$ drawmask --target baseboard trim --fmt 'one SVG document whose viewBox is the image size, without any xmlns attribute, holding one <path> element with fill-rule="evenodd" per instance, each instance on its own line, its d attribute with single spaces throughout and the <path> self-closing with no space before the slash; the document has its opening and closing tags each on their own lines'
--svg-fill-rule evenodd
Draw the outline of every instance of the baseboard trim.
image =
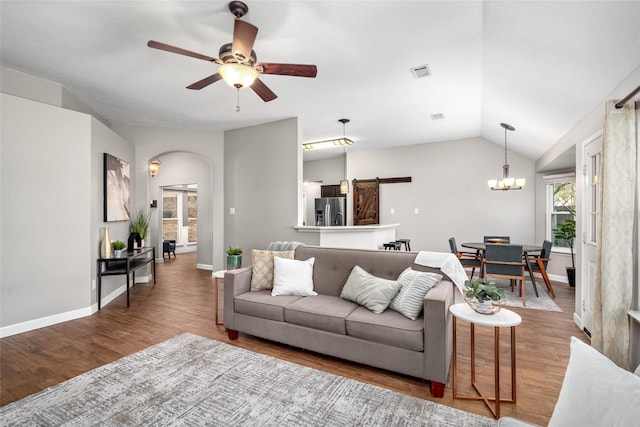
<svg viewBox="0 0 640 427">
<path fill-rule="evenodd" d="M 197 269 L 208 270 L 213 271 L 213 266 L 208 264 L 201 264 L 199 263 L 196 265 Z"/>
<path fill-rule="evenodd" d="M 548 274 L 550 280 L 556 282 L 567 283 L 568 285 L 568 278 L 565 276 L 560 275 Z"/>
<path fill-rule="evenodd" d="M 87 307 L 53 315 L 27 321 L 3 327 L 0 328 L 0 338 L 2 338 L 41 328 L 51 326 L 60 323 L 92 315 L 97 309 L 97 304 L 92 307 Z"/>
</svg>

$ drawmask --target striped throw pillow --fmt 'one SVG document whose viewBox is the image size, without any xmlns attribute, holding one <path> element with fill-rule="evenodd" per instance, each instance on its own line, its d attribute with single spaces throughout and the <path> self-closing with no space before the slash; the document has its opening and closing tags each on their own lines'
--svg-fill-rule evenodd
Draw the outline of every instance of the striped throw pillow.
<svg viewBox="0 0 640 427">
<path fill-rule="evenodd" d="M 390 308 L 400 313 L 411 320 L 416 320 L 420 314 L 423 308 L 423 300 L 428 291 L 441 280 L 443 276 L 439 274 L 427 272 L 420 272 L 408 267 L 399 276 L 398 281 L 401 285 L 400 289 L 396 295 L 391 301 Z"/>
</svg>

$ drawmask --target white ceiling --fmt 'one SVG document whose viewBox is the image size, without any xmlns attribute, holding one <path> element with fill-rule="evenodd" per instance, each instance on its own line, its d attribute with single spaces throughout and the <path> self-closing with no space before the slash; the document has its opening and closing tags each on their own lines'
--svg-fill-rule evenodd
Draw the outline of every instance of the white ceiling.
<svg viewBox="0 0 640 427">
<path fill-rule="evenodd" d="M 260 28 L 254 48 L 260 62 L 316 64 L 319 72 L 316 79 L 267 75 L 261 78 L 279 97 L 267 104 L 249 89 L 240 90 L 240 112 L 236 112 L 236 90 L 221 81 L 197 92 L 184 87 L 214 73 L 219 65 L 146 47 L 146 42 L 152 39 L 215 57 L 221 44 L 231 42 L 234 18 L 223 1 L 10 1 L 0 1 L 1 65 L 60 83 L 112 123 L 169 127 L 227 130 L 296 116 L 300 117 L 304 142 L 342 136 L 341 118 L 350 118 L 345 135 L 357 142 L 350 150 L 355 150 L 443 141 L 481 136 L 502 146 L 505 132 L 498 124 L 507 121 L 517 129 L 509 135 L 509 149 L 534 161 L 588 112 L 602 103 L 606 95 L 640 63 L 640 1 L 270 1 L 246 0 L 250 11 L 243 19 Z M 409 68 L 429 64 L 431 76 L 415 80 Z M 444 113 L 444 120 L 431 120 L 431 114 Z M 326 154 L 341 153 L 330 149 Z"/>
</svg>

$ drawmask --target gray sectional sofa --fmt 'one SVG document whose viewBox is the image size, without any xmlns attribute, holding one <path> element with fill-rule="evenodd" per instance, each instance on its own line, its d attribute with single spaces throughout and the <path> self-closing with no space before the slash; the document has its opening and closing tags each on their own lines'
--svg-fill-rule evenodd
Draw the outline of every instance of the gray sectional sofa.
<svg viewBox="0 0 640 427">
<path fill-rule="evenodd" d="M 452 354 L 452 319 L 448 309 L 454 300 L 454 286 L 440 270 L 413 264 L 416 254 L 412 252 L 370 250 L 300 246 L 295 251 L 295 260 L 304 260 L 314 257 L 313 284 L 317 296 L 304 297 L 291 295 L 272 296 L 269 290 L 251 291 L 252 267 L 226 271 L 224 282 L 224 323 L 230 339 L 238 339 L 238 332 L 244 333 L 324 354 L 431 381 L 431 394 L 436 397 L 443 397 Z M 355 264 L 377 277 L 396 280 L 404 269 L 411 266 L 414 270 L 438 272 L 444 277 L 425 295 L 423 313 L 413 321 L 390 308 L 378 315 L 364 307 L 339 297 Z"/>
</svg>

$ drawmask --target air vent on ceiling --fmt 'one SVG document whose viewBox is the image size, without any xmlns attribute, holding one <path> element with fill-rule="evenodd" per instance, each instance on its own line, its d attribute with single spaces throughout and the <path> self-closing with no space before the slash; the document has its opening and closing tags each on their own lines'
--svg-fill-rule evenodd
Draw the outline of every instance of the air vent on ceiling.
<svg viewBox="0 0 640 427">
<path fill-rule="evenodd" d="M 444 114 L 442 113 L 437 113 L 435 114 L 431 114 L 431 119 L 434 120 L 444 119 Z"/>
<path fill-rule="evenodd" d="M 430 75 L 430 69 L 428 64 L 411 68 L 411 71 L 415 78 L 420 78 L 425 77 Z"/>
</svg>

